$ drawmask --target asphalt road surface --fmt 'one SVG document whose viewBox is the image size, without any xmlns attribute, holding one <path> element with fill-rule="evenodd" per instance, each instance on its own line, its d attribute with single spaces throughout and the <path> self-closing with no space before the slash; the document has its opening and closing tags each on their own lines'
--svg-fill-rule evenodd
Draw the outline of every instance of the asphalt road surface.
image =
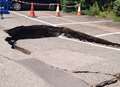
<svg viewBox="0 0 120 87">
<path fill-rule="evenodd" d="M 1 42 L 0 47 L 1 45 L 0 56 L 1 60 L 0 61 L 0 66 L 1 68 L 0 73 L 4 73 L 0 75 L 0 79 L 2 83 L 0 83 L 0 87 L 55 87 L 88 87 L 92 86 L 94 87 L 98 84 L 107 80 L 111 80 L 112 78 L 116 78 L 112 75 L 119 74 L 120 72 L 120 49 L 106 46 L 100 45 L 93 43 L 78 41 L 73 39 L 69 39 L 64 37 L 52 38 L 37 39 L 21 40 L 17 42 L 17 46 L 18 46 L 27 50 L 31 52 L 30 56 L 24 53 L 23 53 L 19 50 L 14 50 L 10 48 L 10 47 L 4 40 L 5 37 L 8 36 L 3 30 L 8 29 L 10 29 L 17 26 L 26 25 L 24 26 L 31 25 L 38 25 L 42 24 L 56 26 L 63 26 L 71 28 L 71 29 L 86 33 L 91 35 L 105 39 L 113 42 L 120 43 L 120 23 L 111 21 L 112 20 L 107 19 L 103 19 L 94 17 L 84 16 L 79 16 L 61 13 L 62 17 L 58 17 L 54 16 L 56 12 L 49 12 L 43 11 L 35 12 L 37 17 L 35 18 L 28 17 L 28 12 L 24 11 L 16 12 L 12 11 L 10 15 L 4 15 L 4 20 L 0 20 L 0 34 Z M 120 87 L 120 83 L 118 80 L 116 83 L 105 86 L 107 87 Z M 82 71 L 79 73 L 72 73 L 76 71 Z"/>
</svg>

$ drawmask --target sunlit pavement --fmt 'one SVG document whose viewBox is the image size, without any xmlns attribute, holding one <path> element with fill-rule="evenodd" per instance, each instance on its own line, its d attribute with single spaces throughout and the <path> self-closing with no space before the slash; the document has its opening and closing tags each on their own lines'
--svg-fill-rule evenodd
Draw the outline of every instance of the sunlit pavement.
<svg viewBox="0 0 120 87">
<path fill-rule="evenodd" d="M 1 55 L 3 55 L 9 58 L 5 58 L 8 62 L 8 59 L 16 64 L 21 67 L 21 66 L 28 72 L 32 73 L 33 77 L 37 78 L 34 81 L 41 81 L 39 78 L 42 78 L 43 87 L 87 87 L 87 85 L 95 85 L 103 81 L 111 79 L 115 77 L 109 75 L 105 75 L 104 73 L 113 74 L 120 73 L 120 67 L 119 69 L 120 63 L 120 58 L 119 60 L 120 54 L 120 50 L 119 48 L 115 48 L 109 47 L 94 44 L 80 42 L 72 40 L 59 38 L 54 38 L 34 39 L 24 40 L 18 41 L 17 45 L 31 51 L 31 55 L 27 55 L 20 52 L 16 50 L 11 49 L 9 45 L 4 41 L 4 38 L 8 35 L 1 31 L 1 30 L 12 28 L 16 26 L 27 25 L 34 25 L 45 24 L 55 26 L 63 26 L 68 27 L 74 30 L 80 31 L 91 35 L 106 39 L 110 41 L 120 43 L 120 23 L 116 22 L 112 22 L 111 20 L 92 17 L 84 16 L 79 16 L 61 13 L 61 17 L 57 17 L 55 16 L 55 12 L 47 12 L 43 11 L 35 12 L 37 17 L 35 18 L 28 17 L 28 12 L 24 11 L 19 11 L 21 12 L 13 12 L 12 11 L 10 15 L 4 15 L 5 19 L 4 20 L 0 20 L 1 32 L 0 39 L 1 37 Z M 81 71 L 100 72 L 98 73 L 77 73 L 79 74 L 71 73 L 74 71 Z M 119 87 L 120 85 L 119 80 L 117 83 L 107 86 L 110 87 Z M 33 84 L 31 87 L 40 87 L 40 85 L 41 84 L 33 85 L 37 82 L 33 82 Z M 69 78 L 69 80 L 65 81 L 66 83 L 67 84 L 63 83 L 63 79 L 66 80 Z M 6 65 L 6 63 L 2 62 L 0 62 L 1 65 Z M 26 84 L 30 84 L 30 81 L 26 80 Z M 1 87 L 12 87 L 14 86 L 9 86 L 5 85 L 7 86 L 0 86 Z M 43 70 L 41 70 L 41 66 L 44 66 Z M 22 84 L 21 80 L 17 81 Z M 7 74 L 9 75 L 13 74 L 11 70 L 11 74 Z M 44 84 L 49 84 L 48 86 L 44 85 Z M 44 75 L 41 73 L 46 73 Z M 55 80 L 56 78 L 56 84 L 55 82 L 54 78 Z M 44 72 L 50 71 L 47 73 Z M 64 84 L 65 85 L 60 85 L 60 84 Z M 4 61 L 4 57 L 2 57 L 3 59 Z M 16 86 L 14 87 L 18 87 L 20 86 Z M 29 76 L 25 77 L 28 78 Z M 16 81 L 15 79 L 13 82 Z M 23 87 L 23 84 L 22 86 L 19 87 Z M 13 66 L 9 64 L 7 64 L 9 65 Z M 38 62 L 35 61 L 37 60 Z M 32 65 L 30 64 L 33 63 Z M 51 67 L 53 68 L 48 68 Z M 39 77 L 34 77 L 37 76 Z M 60 76 L 61 78 L 58 77 Z M 10 82 L 9 80 L 8 83 Z"/>
</svg>

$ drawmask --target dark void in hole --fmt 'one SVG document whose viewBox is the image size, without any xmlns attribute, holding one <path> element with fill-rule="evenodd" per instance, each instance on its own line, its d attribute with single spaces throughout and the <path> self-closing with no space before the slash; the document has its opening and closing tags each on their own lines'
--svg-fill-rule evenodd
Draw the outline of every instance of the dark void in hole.
<svg viewBox="0 0 120 87">
<path fill-rule="evenodd" d="M 111 42 L 106 40 L 102 39 L 92 36 L 89 35 L 81 32 L 75 31 L 69 28 L 63 27 L 57 27 L 46 25 L 34 25 L 30 26 L 21 26 L 13 28 L 9 30 L 6 30 L 4 31 L 10 35 L 10 37 L 6 37 L 5 40 L 13 47 L 11 48 L 15 48 L 16 41 L 22 39 L 29 39 L 42 38 L 53 37 L 57 37 L 61 35 L 61 34 L 69 38 L 73 38 L 78 39 L 84 41 L 93 42 L 99 44 L 111 46 L 120 47 L 120 44 Z"/>
</svg>

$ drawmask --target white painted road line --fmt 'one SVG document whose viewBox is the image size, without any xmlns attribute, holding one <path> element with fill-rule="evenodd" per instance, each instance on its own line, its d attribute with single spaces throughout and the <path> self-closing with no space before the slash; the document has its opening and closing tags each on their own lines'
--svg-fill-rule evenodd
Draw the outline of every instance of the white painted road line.
<svg viewBox="0 0 120 87">
<path fill-rule="evenodd" d="M 98 35 L 95 36 L 97 37 L 101 37 L 113 35 L 118 34 L 120 34 L 120 32 L 115 32 L 111 33 L 107 33 Z"/>
<path fill-rule="evenodd" d="M 67 19 L 65 19 L 69 21 L 73 23 L 65 23 L 57 24 L 53 24 L 42 20 L 38 20 L 40 19 L 30 17 L 17 12 L 11 11 L 12 14 L 13 12 L 13 14 L 21 16 L 27 18 L 31 20 L 40 22 L 46 24 L 54 26 L 64 25 L 77 24 L 82 24 L 95 23 L 107 22 L 111 22 L 111 20 L 105 20 L 99 21 L 95 21 L 81 22 L 75 22 L 71 20 Z M 55 17 L 54 15 L 53 17 Z M 38 18 L 40 18 L 39 16 Z M 61 19 L 63 19 L 62 17 Z"/>
<path fill-rule="evenodd" d="M 87 24 L 92 23 L 96 23 L 109 22 L 113 22 L 109 20 L 103 20 L 101 21 L 92 21 L 82 22 L 78 22 L 66 23 L 56 24 L 57 26 L 64 25 L 70 25 L 73 24 L 71 25 L 76 24 Z M 66 20 L 67 20 L 67 19 L 66 18 Z"/>
<path fill-rule="evenodd" d="M 75 22 L 75 21 L 68 19 L 69 18 L 57 17 L 55 15 L 55 17 L 60 19 L 63 20 L 73 23 Z"/>
<path fill-rule="evenodd" d="M 120 51 L 120 49 L 111 47 L 109 47 L 101 45 L 91 43 L 87 42 L 80 41 L 73 39 L 71 39 L 61 36 L 58 38 L 68 40 L 76 42 L 83 43 L 85 44 L 94 46 L 104 48 L 113 50 Z M 12 11 L 11 13 L 21 16 L 22 16 L 31 20 L 40 22 L 46 24 L 54 26 L 58 26 L 57 25 L 49 23 L 49 22 L 44 21 L 34 18 L 29 17 L 25 15 L 15 12 Z M 90 22 L 85 22 L 88 23 Z M 80 23 L 82 23 L 81 21 Z M 96 20 L 96 22 L 97 22 L 97 21 Z M 98 20 L 98 22 L 99 22 L 99 21 Z M 101 22 L 102 22 L 102 21 L 101 20 Z"/>
<path fill-rule="evenodd" d="M 49 16 L 43 17 L 45 16 L 41 17 L 37 17 L 40 18 L 56 18 L 64 21 L 68 21 L 70 23 L 76 22 L 74 21 L 66 18 L 54 16 Z"/>
<path fill-rule="evenodd" d="M 24 17 L 34 21 L 40 22 L 48 25 L 56 26 L 56 25 L 42 20 L 40 20 L 36 18 L 29 17 L 20 13 L 12 11 L 10 12 L 16 15 Z"/>
<path fill-rule="evenodd" d="M 74 39 L 67 38 L 63 36 L 59 36 L 58 38 L 71 41 L 75 42 L 82 43 L 93 46 L 97 47 L 104 48 L 117 51 L 120 51 L 120 49 L 118 48 L 108 47 L 108 46 L 96 44 L 88 42 L 85 42 Z"/>
<path fill-rule="evenodd" d="M 36 17 L 39 18 L 52 18 L 56 16 L 38 16 L 40 17 Z"/>
</svg>

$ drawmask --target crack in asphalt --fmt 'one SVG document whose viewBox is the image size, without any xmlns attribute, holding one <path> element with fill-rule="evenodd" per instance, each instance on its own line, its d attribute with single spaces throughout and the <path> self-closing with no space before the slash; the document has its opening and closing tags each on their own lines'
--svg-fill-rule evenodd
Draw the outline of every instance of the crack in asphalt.
<svg viewBox="0 0 120 87">
<path fill-rule="evenodd" d="M 73 71 L 73 73 L 88 73 L 101 74 L 113 76 L 115 78 L 113 78 L 109 80 L 104 81 L 97 84 L 95 85 L 97 86 L 90 86 L 93 87 L 105 87 L 103 86 L 114 84 L 118 82 L 119 80 L 120 82 L 120 73 L 115 74 L 105 73 L 98 72 L 86 71 Z"/>
<path fill-rule="evenodd" d="M 96 85 L 95 87 L 103 87 L 109 85 L 114 84 L 118 82 L 118 79 L 114 78 L 112 78 L 112 79 L 104 81 Z"/>
<path fill-rule="evenodd" d="M 11 46 L 12 44 L 12 48 L 16 48 L 15 49 L 20 51 L 28 55 L 32 54 L 31 53 L 30 51 L 21 47 L 16 46 L 15 43 L 17 40 L 22 39 L 27 39 L 44 38 L 53 37 L 57 37 L 63 34 L 65 36 L 68 38 L 71 38 L 78 39 L 85 42 L 86 41 L 93 43 L 94 43 L 110 46 L 116 47 L 120 47 L 120 44 L 118 43 L 114 43 L 103 39 L 88 35 L 84 33 L 72 30 L 72 29 L 64 27 L 57 27 L 45 25 L 34 25 L 30 26 L 21 26 L 13 28 L 9 30 L 4 31 L 7 32 L 10 36 L 5 39 Z M 76 73 L 90 73 L 99 74 L 110 75 L 114 77 L 115 78 L 113 78 L 109 80 L 107 80 L 97 84 L 95 87 L 103 87 L 107 85 L 110 85 L 116 83 L 120 80 L 120 73 L 113 75 L 115 74 L 103 73 L 99 72 L 83 71 L 71 71 L 69 72 Z M 8 57 L 4 57 L 7 58 L 8 60 L 12 60 Z M 64 71 L 69 71 L 66 69 L 64 69 Z M 52 67 L 54 67 L 53 65 Z M 60 69 L 59 67 L 58 69 Z"/>
<path fill-rule="evenodd" d="M 115 74 L 105 73 L 99 72 L 85 71 L 72 71 L 65 69 L 61 69 L 61 68 L 50 65 L 48 65 L 52 68 L 62 70 L 66 72 L 71 72 L 76 74 L 80 73 L 84 73 L 88 74 L 86 73 L 100 74 L 109 75 L 115 77 L 113 78 L 109 80 L 108 80 L 98 83 L 95 85 L 94 86 L 85 81 L 86 80 L 82 80 L 84 81 L 89 85 L 92 85 L 90 87 L 105 87 L 105 86 L 117 83 L 119 80 L 120 82 L 120 73 Z M 0 55 L 1 56 L 7 59 L 8 60 L 16 62 L 18 61 L 12 59 L 9 57 L 5 56 L 1 54 Z"/>
<path fill-rule="evenodd" d="M 82 32 L 72 30 L 72 29 L 65 27 L 58 27 L 46 25 L 34 25 L 30 26 L 20 26 L 13 28 L 9 30 L 4 30 L 5 32 L 9 34 L 10 37 L 6 37 L 5 40 L 6 41 L 11 45 L 14 50 L 16 42 L 17 41 L 21 39 L 30 39 L 43 38 L 54 37 L 58 37 L 62 35 L 63 35 L 68 38 L 72 38 L 77 39 L 81 41 L 86 42 L 95 43 L 108 46 L 118 48 L 120 48 L 120 44 L 118 43 L 111 42 L 107 40 L 102 39 L 97 37 L 92 36 Z"/>
<path fill-rule="evenodd" d="M 101 74 L 115 76 L 113 74 L 105 73 L 98 72 L 86 71 L 72 71 L 72 73 L 90 73 Z"/>
<path fill-rule="evenodd" d="M 86 83 L 90 85 L 90 87 L 105 87 L 105 86 L 117 83 L 119 80 L 120 82 L 120 73 L 113 74 L 107 73 L 98 72 L 88 71 L 71 71 L 67 69 L 62 69 L 58 67 L 52 66 L 50 67 L 58 69 L 68 72 L 70 72 L 78 74 L 79 73 L 86 73 L 87 75 L 87 73 L 100 74 L 108 75 L 113 77 L 115 77 L 109 80 L 106 80 L 102 82 L 95 84 L 97 85 L 92 85 L 88 83 L 88 82 Z M 84 79 L 83 81 L 85 81 Z"/>
<path fill-rule="evenodd" d="M 15 50 L 17 50 L 27 55 L 30 55 L 32 53 L 27 49 L 23 48 L 16 45 L 15 46 Z"/>
<path fill-rule="evenodd" d="M 52 68 L 54 67 L 43 62 L 33 58 L 29 59 L 16 60 L 12 59 L 11 58 L 0 54 L 0 56 L 1 56 L 6 59 L 14 62 L 21 65 L 26 68 L 35 73 L 35 75 L 41 76 L 41 78 L 42 78 L 46 81 L 51 83 L 49 84 L 57 85 L 54 87 L 61 87 L 60 84 L 62 85 L 61 83 L 64 83 L 63 87 L 72 87 L 75 85 L 77 87 L 84 85 L 86 87 L 88 87 L 89 84 L 85 81 L 78 78 L 76 78 L 73 76 L 69 74 L 64 72 L 64 71 L 60 69 Z M 38 67 L 34 66 L 36 63 L 38 66 Z M 51 72 L 51 76 L 48 75 L 48 73 L 50 74 Z M 73 79 L 70 79 L 70 77 L 73 77 Z M 64 82 L 65 79 L 66 83 L 65 84 Z M 40 64 L 41 66 L 40 68 L 39 66 Z M 74 83 L 76 84 L 71 84 Z"/>
<path fill-rule="evenodd" d="M 69 85 L 69 84 L 67 84 L 68 82 L 72 81 L 72 79 L 70 80 L 70 77 L 66 77 L 70 75 L 66 73 L 66 75 L 64 75 L 62 77 L 61 76 L 59 76 L 60 73 L 62 73 L 62 72 L 65 73 L 62 69 L 57 70 L 56 68 L 54 68 L 54 66 L 46 64 L 44 62 L 40 61 L 40 63 L 39 63 L 40 65 L 43 64 L 43 68 L 45 68 L 45 69 L 42 69 L 39 66 L 40 70 L 43 70 L 41 72 L 42 75 L 43 75 L 42 77 L 46 77 L 42 79 L 46 79 L 47 77 L 44 74 L 42 74 L 43 71 L 44 73 L 51 72 L 55 71 L 58 72 L 58 74 L 56 73 L 59 77 L 55 77 L 58 78 L 57 80 L 60 80 L 63 77 L 64 78 L 64 76 L 65 76 L 65 79 L 62 80 L 65 80 L 66 79 L 67 80 L 68 79 L 69 81 L 67 81 L 67 83 L 65 84 L 68 87 L 67 85 Z M 26 63 L 30 61 L 28 58 L 28 61 L 24 61 L 24 59 L 23 59 L 23 62 L 22 62 L 22 60 L 15 60 L 11 58 L 1 54 L 1 53 L 0 56 L 2 56 L 4 58 L 10 61 L 12 61 L 23 66 L 24 65 L 24 62 L 26 66 L 23 67 L 27 67 Z M 80 79 L 74 77 L 74 79 L 73 79 L 73 83 L 78 83 L 79 85 L 82 85 L 84 83 L 84 86 L 86 87 L 87 86 L 89 85 L 86 81 L 83 80 L 81 80 L 81 84 L 79 83 L 78 82 L 80 81 Z M 36 71 L 36 68 L 33 66 L 30 65 L 29 69 L 31 67 L 31 68 L 34 67 Z M 39 61 L 37 60 L 37 61 L 35 59 L 31 59 L 34 62 L 33 60 L 35 60 L 38 63 Z M 61 82 L 59 83 L 59 81 L 57 83 L 55 83 L 55 85 L 57 84 L 61 84 Z M 44 70 L 46 70 L 47 69 L 51 71 L 46 71 L 46 72 L 44 72 Z M 51 74 L 55 76 L 57 75 Z M 57 86 L 57 87 L 61 87 L 61 86 Z M 37 74 L 39 73 L 40 74 L 39 72 L 37 72 Z M 50 79 L 49 80 L 51 83 L 52 81 L 50 81 Z M 76 84 L 73 84 L 73 85 L 76 85 Z M 73 77 L 71 74 L 70 76 L 72 76 Z M 49 78 L 52 77 L 50 76 Z M 26 58 L 25 60 L 27 60 Z M 52 69 L 50 70 L 50 68 Z M 73 87 L 72 85 L 71 87 Z M 38 71 L 38 68 L 37 71 Z M 44 67 L 44 66 L 46 66 Z M 23 64 L 22 63 L 23 63 Z M 41 66 L 42 67 L 42 66 Z M 62 74 L 61 74 L 62 75 Z M 51 78 L 52 79 L 52 78 Z M 54 78 L 53 78 L 54 79 Z M 77 79 L 78 79 L 78 80 Z M 63 82 L 63 81 L 62 81 Z M 54 82 L 53 83 L 54 83 Z M 72 82 L 71 82 L 72 83 Z M 56 86 L 55 86 L 56 87 Z M 81 87 L 81 86 L 80 87 Z"/>
</svg>

